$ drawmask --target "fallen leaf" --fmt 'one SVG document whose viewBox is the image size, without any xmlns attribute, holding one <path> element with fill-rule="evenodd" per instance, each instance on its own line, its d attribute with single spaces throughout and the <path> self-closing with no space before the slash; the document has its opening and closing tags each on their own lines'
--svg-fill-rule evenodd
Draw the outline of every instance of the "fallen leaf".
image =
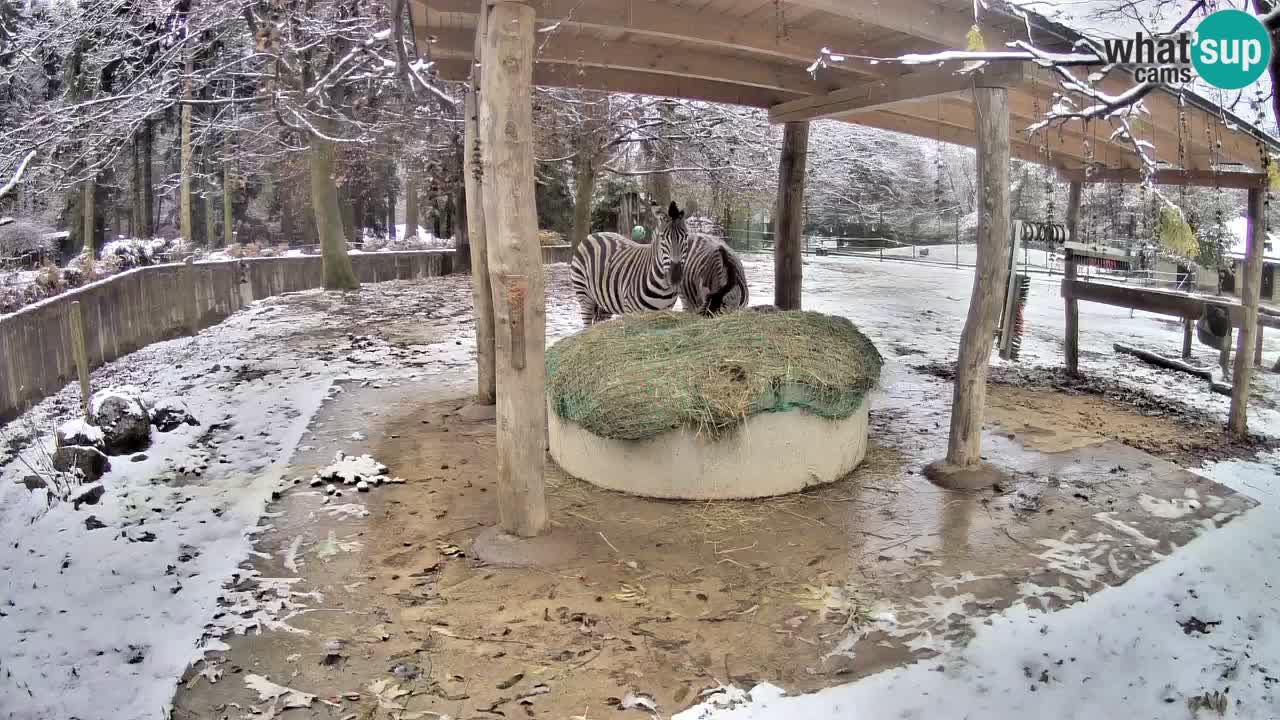
<svg viewBox="0 0 1280 720">
<path fill-rule="evenodd" d="M 263 676 L 255 674 L 249 674 L 244 677 L 246 686 L 257 693 L 260 701 L 277 701 L 279 709 L 301 708 L 308 707 L 317 699 L 314 694 L 305 693 L 291 688 L 273 683 Z"/>
</svg>

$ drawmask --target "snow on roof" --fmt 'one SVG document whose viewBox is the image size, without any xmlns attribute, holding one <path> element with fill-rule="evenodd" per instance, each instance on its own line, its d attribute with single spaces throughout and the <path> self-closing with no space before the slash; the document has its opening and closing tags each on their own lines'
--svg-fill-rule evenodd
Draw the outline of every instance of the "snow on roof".
<svg viewBox="0 0 1280 720">
<path fill-rule="evenodd" d="M 1241 216 L 1230 221 L 1227 225 L 1232 237 L 1232 245 L 1228 254 L 1235 258 L 1239 259 L 1244 257 L 1246 248 L 1247 217 Z M 1280 261 L 1280 243 L 1275 233 L 1267 233 L 1267 245 L 1264 248 L 1264 259 Z"/>
</svg>

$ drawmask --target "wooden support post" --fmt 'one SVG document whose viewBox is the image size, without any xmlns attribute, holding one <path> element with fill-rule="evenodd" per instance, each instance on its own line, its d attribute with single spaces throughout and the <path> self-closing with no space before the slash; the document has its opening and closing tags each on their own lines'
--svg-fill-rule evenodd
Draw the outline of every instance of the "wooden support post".
<svg viewBox="0 0 1280 720">
<path fill-rule="evenodd" d="M 1255 333 L 1259 333 L 1258 320 L 1258 309 L 1261 283 L 1263 247 L 1265 240 L 1264 189 L 1254 188 L 1248 191 L 1248 236 L 1241 293 L 1242 317 L 1238 332 L 1238 343 L 1233 374 L 1229 429 L 1233 434 L 1242 439 L 1247 437 L 1247 407 L 1254 356 L 1251 351 L 1254 344 Z"/>
<path fill-rule="evenodd" d="M 489 279 L 488 250 L 485 233 L 483 168 L 480 158 L 482 151 L 479 138 L 477 88 L 473 78 L 472 87 L 468 89 L 464 104 L 464 175 L 467 222 L 470 246 L 473 306 L 477 361 L 477 381 L 476 402 L 483 405 L 494 405 L 496 394 L 494 347 L 494 324 L 493 297 Z"/>
<path fill-rule="evenodd" d="M 1188 318 L 1183 318 L 1183 341 L 1181 355 L 1182 359 L 1188 359 L 1192 357 L 1193 341 L 1193 331 L 1194 321 Z"/>
<path fill-rule="evenodd" d="M 1256 337 L 1255 341 L 1253 362 L 1254 366 L 1259 367 L 1262 365 L 1263 342 L 1264 330 L 1265 326 L 1260 323 L 1256 325 Z"/>
<path fill-rule="evenodd" d="M 1067 297 L 1065 301 L 1065 358 L 1067 375 L 1079 376 L 1079 352 L 1078 303 L 1074 297 Z M 1080 181 L 1072 181 L 1069 186 L 1066 225 L 1069 241 L 1074 242 L 1078 240 L 1082 185 Z M 1076 280 L 1076 265 L 1072 250 L 1068 248 L 1064 250 L 1064 283 Z"/>
<path fill-rule="evenodd" d="M 986 87 L 999 83 L 975 76 L 974 101 L 976 133 L 977 187 L 979 192 L 976 259 L 972 293 L 967 317 L 958 349 L 947 457 L 944 462 L 931 464 L 926 471 L 931 480 L 945 487 L 981 487 L 1001 478 L 999 470 L 982 465 L 980 452 L 986 390 L 993 339 L 1007 282 L 1010 225 L 1009 180 L 1011 147 L 1007 87 Z"/>
<path fill-rule="evenodd" d="M 89 371 L 81 306 L 80 301 L 73 301 L 70 306 L 71 341 L 73 358 L 76 366 L 81 392 L 81 399 L 82 413 L 87 422 L 89 416 L 89 404 L 91 393 Z"/>
<path fill-rule="evenodd" d="M 807 121 L 785 123 L 779 170 L 777 214 L 774 220 L 775 238 L 775 305 L 782 310 L 800 310 L 802 303 L 802 246 L 804 182 L 806 172 L 809 125 Z"/>
<path fill-rule="evenodd" d="M 524 3 L 501 1 L 491 6 L 483 41 L 479 124 L 484 173 L 483 207 L 495 320 L 498 494 L 501 529 L 527 538 L 545 531 L 548 525 L 543 469 L 545 456 L 545 306 L 543 273 L 534 198 L 534 165 L 531 94 L 534 38 L 534 9 Z"/>
</svg>

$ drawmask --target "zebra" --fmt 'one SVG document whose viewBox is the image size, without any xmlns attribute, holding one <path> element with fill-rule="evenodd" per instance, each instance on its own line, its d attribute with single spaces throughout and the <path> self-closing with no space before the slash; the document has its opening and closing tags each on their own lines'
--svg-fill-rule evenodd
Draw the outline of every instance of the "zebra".
<svg viewBox="0 0 1280 720">
<path fill-rule="evenodd" d="M 686 254 L 686 266 L 683 280 L 679 285 L 679 295 L 685 310 L 709 316 L 725 311 L 746 307 L 749 298 L 745 270 L 740 259 L 724 242 L 704 234 L 695 234 L 688 239 Z"/>
<path fill-rule="evenodd" d="M 677 287 L 683 279 L 684 263 L 688 233 L 684 220 L 685 214 L 673 201 L 662 219 L 663 229 L 651 243 L 640 244 L 613 232 L 593 233 L 579 246 L 572 261 L 571 280 L 585 327 L 607 319 L 612 315 L 636 312 L 667 310 L 674 306 L 678 293 Z"/>
</svg>

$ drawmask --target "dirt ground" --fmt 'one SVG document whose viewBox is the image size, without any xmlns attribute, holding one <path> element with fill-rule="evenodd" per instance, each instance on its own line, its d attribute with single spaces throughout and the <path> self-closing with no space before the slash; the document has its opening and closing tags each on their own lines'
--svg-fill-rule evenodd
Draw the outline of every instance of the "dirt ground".
<svg viewBox="0 0 1280 720">
<path fill-rule="evenodd" d="M 285 595 L 274 618 L 256 610 L 262 633 L 230 638 L 231 650 L 193 668 L 176 697 L 176 718 L 270 717 L 272 706 L 248 690 L 243 679 L 254 673 L 319 697 L 287 717 L 599 718 L 625 705 L 640 715 L 650 701 L 663 717 L 692 704 L 710 688 L 768 680 L 795 692 L 818 689 L 934 654 L 972 634 L 971 623 L 1017 603 L 1049 609 L 1068 605 L 1107 585 L 1118 584 L 1205 530 L 1226 522 L 1251 504 L 1228 490 L 1130 447 L 1182 437 L 1189 431 L 1167 416 L 1099 424 L 1104 409 L 1119 419 L 1125 411 L 1100 398 L 1069 398 L 1045 390 L 993 388 L 990 419 L 1001 427 L 988 446 L 1019 473 L 1009 485 L 967 495 L 938 490 L 920 476 L 917 461 L 873 439 L 866 463 L 844 481 L 795 495 L 763 501 L 694 503 L 656 501 L 602 491 L 547 467 L 554 561 L 530 568 L 492 567 L 476 559 L 471 541 L 495 523 L 494 425 L 458 412 L 464 405 L 419 382 L 349 385 L 323 408 L 295 463 L 300 477 L 330 460 L 334 448 L 371 453 L 407 482 L 327 500 L 304 483 L 284 496 L 261 536 L 260 555 L 235 587 L 263 601 Z M 1049 427 L 1041 418 L 1049 407 L 1062 416 Z M 370 439 L 350 441 L 354 430 Z"/>
</svg>

